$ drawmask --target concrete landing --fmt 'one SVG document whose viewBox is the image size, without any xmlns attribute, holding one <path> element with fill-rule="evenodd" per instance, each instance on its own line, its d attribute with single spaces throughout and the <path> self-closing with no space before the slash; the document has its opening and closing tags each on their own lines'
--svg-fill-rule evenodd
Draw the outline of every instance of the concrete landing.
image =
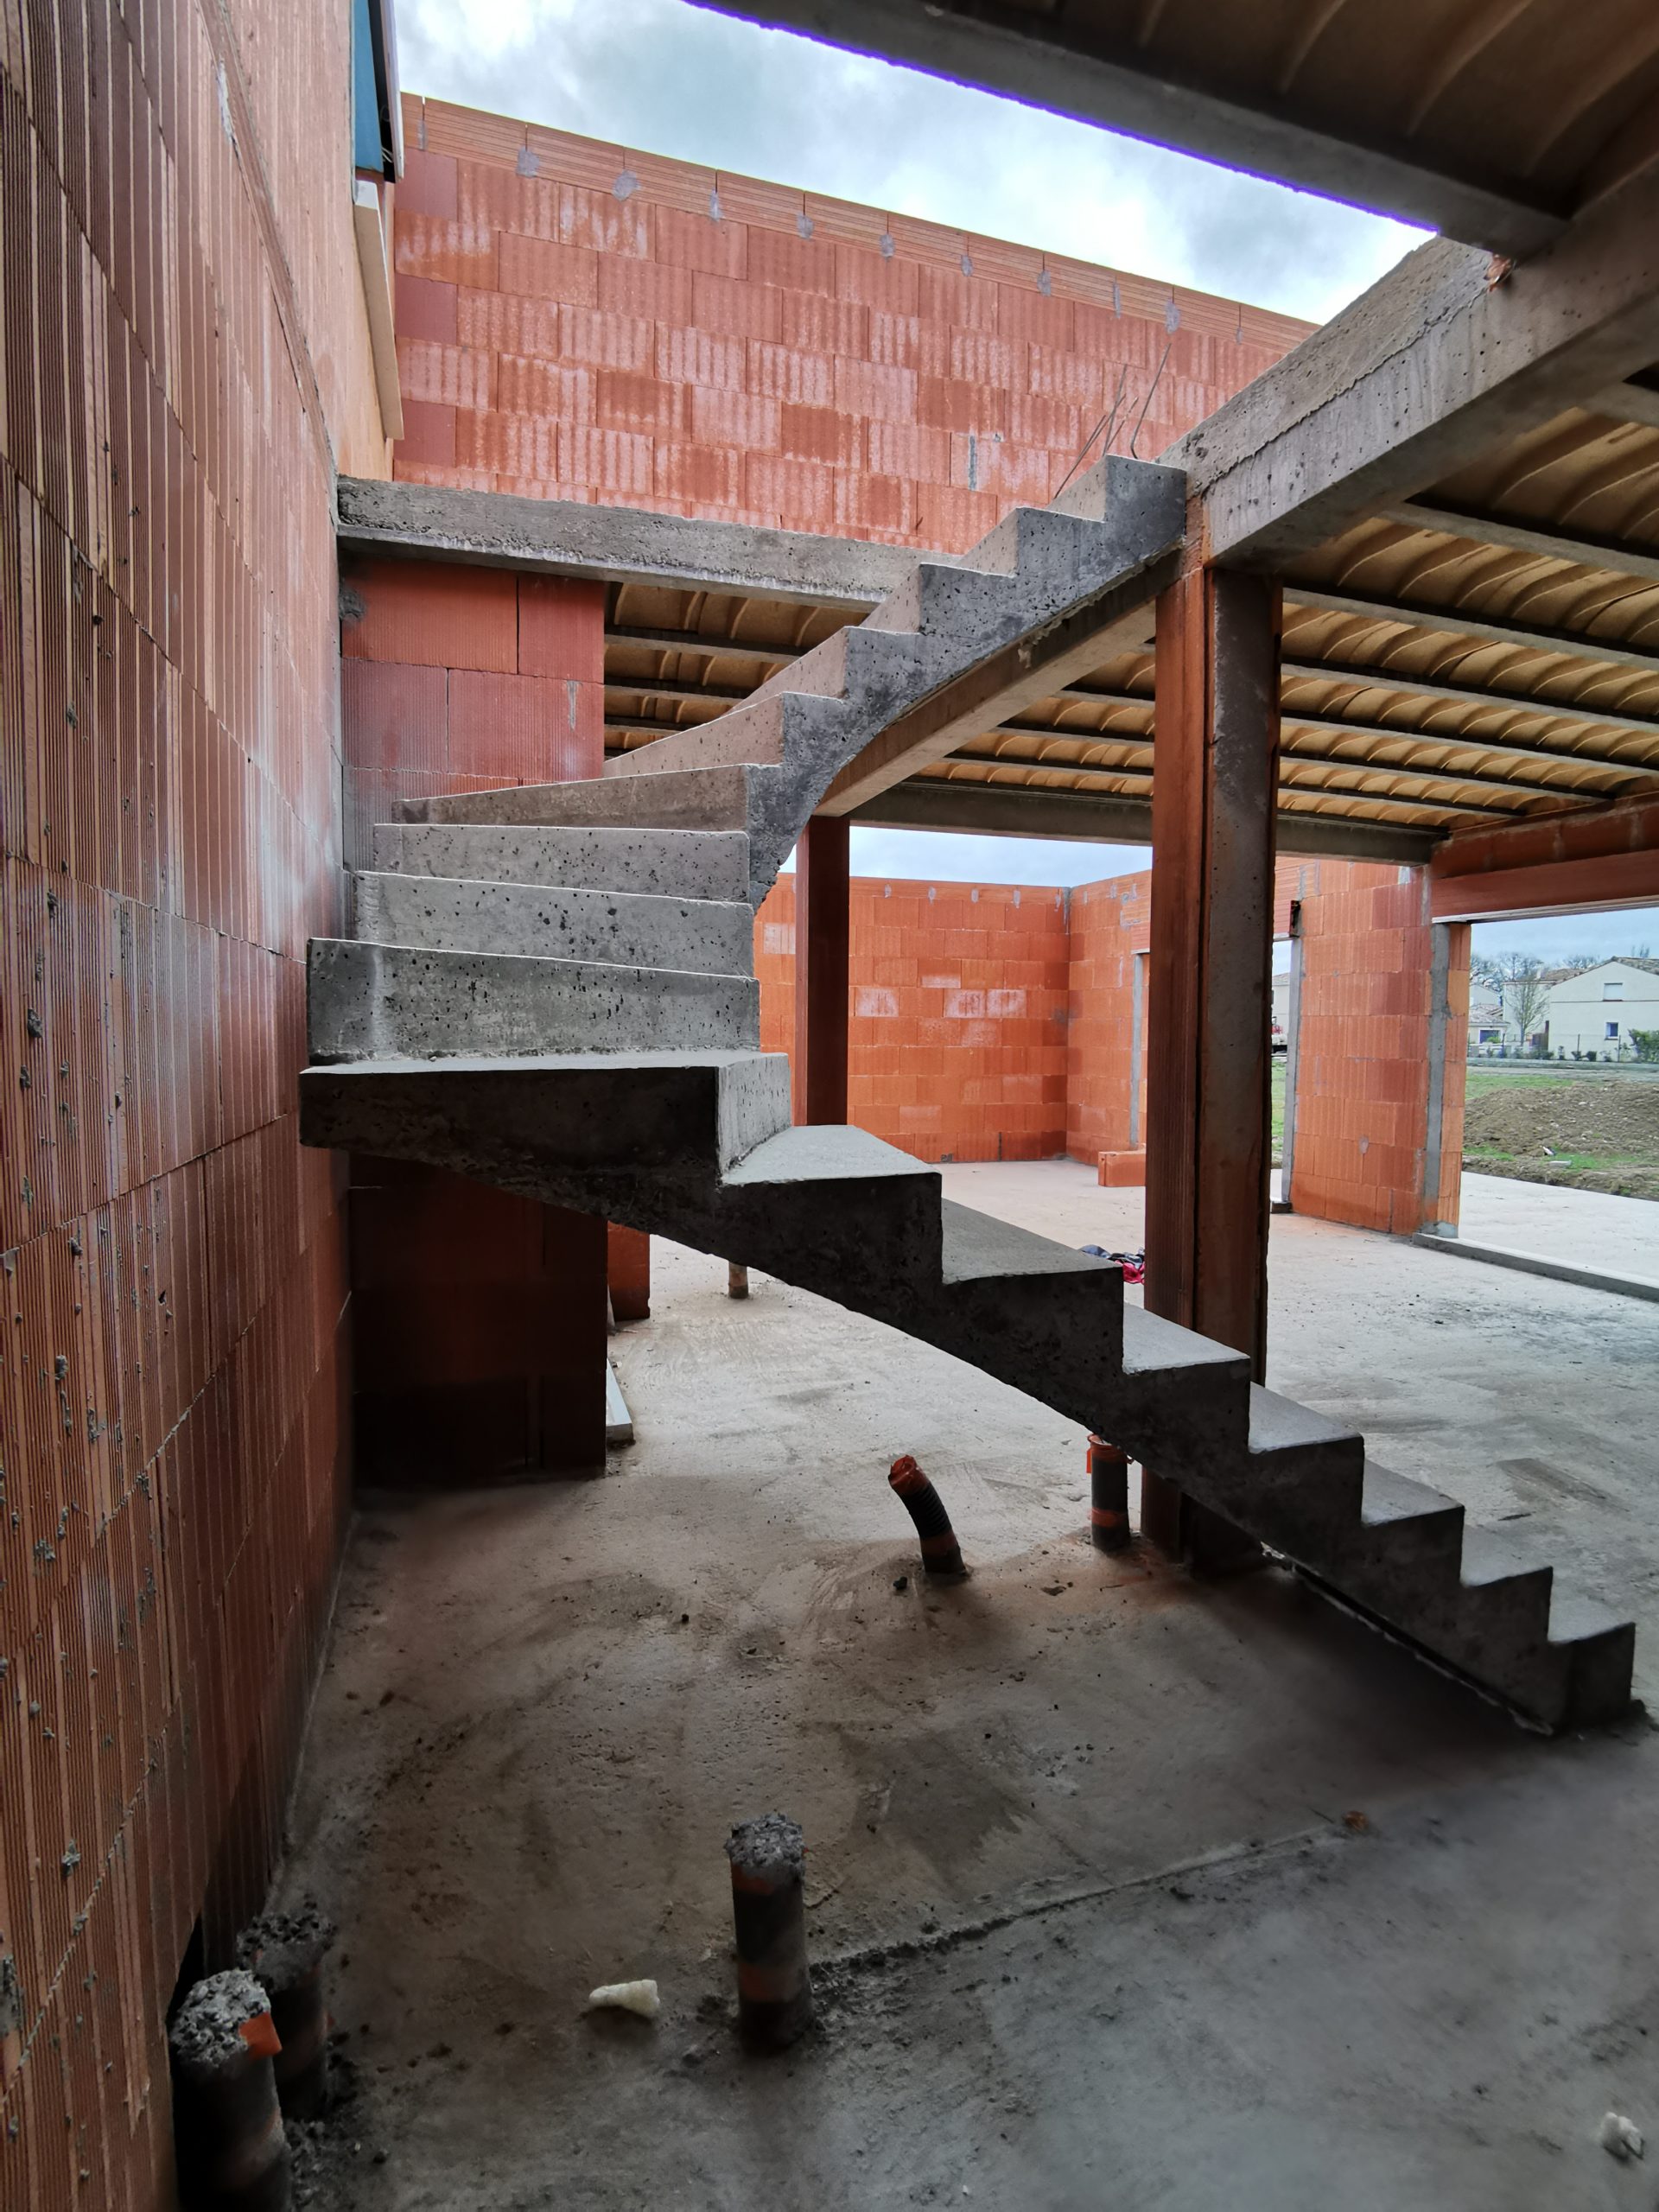
<svg viewBox="0 0 1659 2212">
<path fill-rule="evenodd" d="M 333 2138 L 321 2202 L 363 2212 L 661 2203 L 682 2212 L 874 2212 L 919 2204 L 1078 2212 L 1122 2203 L 1171 2212 L 1556 2212 L 1649 2204 L 1648 2168 L 1618 2166 L 1592 2140 L 1609 2106 L 1659 2137 L 1659 1902 L 1648 1873 L 1659 1805 L 1659 1744 L 1644 1722 L 1586 1741 L 1543 1744 L 1273 1573 L 1205 1590 L 1136 1554 L 1108 1561 L 1083 1544 L 1083 1432 L 947 1357 L 756 1273 L 747 1303 L 727 1300 L 723 1264 L 658 1244 L 652 1318 L 611 1340 L 639 1437 L 603 1480 L 418 1501 L 360 1519 L 297 1804 L 285 1896 L 314 1891 L 345 1929 L 333 2003 L 362 2092 Z M 1498 1514 L 1537 1519 L 1641 1618 L 1646 1695 L 1657 1695 L 1659 1315 L 1556 1283 L 1449 1266 L 1407 1245 L 1291 1217 L 1274 1224 L 1275 1385 L 1376 1433 L 1389 1463 Z M 823 2031 L 781 2061 L 747 2061 L 731 2044 L 726 1827 L 774 1804 L 805 1822 Z M 946 1169 L 950 1196 L 1071 1242 L 1133 1243 L 1086 1168 Z M 926 1591 L 885 1470 L 906 1448 L 936 1477 L 976 1572 L 959 1589 Z M 587 2017 L 588 1987 L 639 1974 L 662 1982 L 659 2023 Z"/>
</svg>

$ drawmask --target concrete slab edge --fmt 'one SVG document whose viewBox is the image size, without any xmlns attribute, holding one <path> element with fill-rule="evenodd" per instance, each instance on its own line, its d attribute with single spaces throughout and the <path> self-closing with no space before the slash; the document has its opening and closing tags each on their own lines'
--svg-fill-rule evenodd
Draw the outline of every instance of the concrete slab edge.
<svg viewBox="0 0 1659 2212">
<path fill-rule="evenodd" d="M 1519 1249 L 1493 1246 L 1421 1231 L 1410 1239 L 1415 1245 L 1449 1255 L 1562 1281 L 1602 1292 L 1659 1303 L 1659 1279 L 1615 1274 L 1581 1268 Z"/>
</svg>

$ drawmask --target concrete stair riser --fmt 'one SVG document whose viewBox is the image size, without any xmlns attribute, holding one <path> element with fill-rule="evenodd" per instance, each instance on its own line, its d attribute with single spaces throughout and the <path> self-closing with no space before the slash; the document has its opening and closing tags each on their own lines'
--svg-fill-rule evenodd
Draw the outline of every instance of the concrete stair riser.
<svg viewBox="0 0 1659 2212">
<path fill-rule="evenodd" d="M 592 889 L 547 887 L 388 874 L 359 874 L 353 880 L 357 937 L 365 941 L 404 946 L 543 957 L 743 976 L 753 972 L 753 913 L 747 903 L 702 901 Z"/>
<path fill-rule="evenodd" d="M 752 978 L 371 944 L 345 940 L 313 940 L 308 972 L 310 1058 L 315 1061 L 465 1053 L 499 1055 L 753 1049 L 759 1041 L 759 988 Z"/>
<path fill-rule="evenodd" d="M 375 869 L 407 874 L 714 900 L 743 900 L 749 887 L 749 860 L 746 832 L 617 828 L 512 827 L 393 823 L 376 826 L 372 847 Z"/>
</svg>

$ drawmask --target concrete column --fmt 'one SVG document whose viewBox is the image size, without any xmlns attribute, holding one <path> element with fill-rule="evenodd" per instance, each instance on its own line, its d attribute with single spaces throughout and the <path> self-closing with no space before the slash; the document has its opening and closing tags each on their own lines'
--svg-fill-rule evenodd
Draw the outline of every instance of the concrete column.
<svg viewBox="0 0 1659 2212">
<path fill-rule="evenodd" d="M 844 817 L 815 816 L 808 823 L 797 846 L 795 886 L 795 1034 L 792 1068 L 792 1113 L 796 1123 L 843 1123 L 847 1121 L 849 928 L 849 823 Z"/>
<path fill-rule="evenodd" d="M 1271 952 L 1279 734 L 1280 588 L 1273 579 L 1200 567 L 1163 594 L 1158 606 L 1147 1107 L 1147 1306 L 1249 1355 L 1260 1377 L 1264 1364 L 1269 1173 Z M 1212 1569 L 1245 1563 L 1255 1548 L 1181 1495 L 1175 1482 L 1148 1470 L 1143 1477 L 1142 1526 L 1162 1549 Z"/>
<path fill-rule="evenodd" d="M 1456 1236 L 1459 1217 L 1462 1143 L 1466 1096 L 1470 972 L 1470 925 L 1459 922 L 1431 924 L 1431 987 L 1421 1228 L 1433 1234 Z"/>
</svg>

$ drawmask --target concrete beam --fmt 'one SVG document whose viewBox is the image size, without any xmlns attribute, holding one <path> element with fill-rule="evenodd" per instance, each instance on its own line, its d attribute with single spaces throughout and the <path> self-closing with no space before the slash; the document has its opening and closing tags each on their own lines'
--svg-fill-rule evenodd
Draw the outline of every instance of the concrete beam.
<svg viewBox="0 0 1659 2212">
<path fill-rule="evenodd" d="M 1399 692 L 1453 703 L 1563 720 L 1659 737 L 1659 717 L 1635 715 L 1580 702 L 1564 702 L 1463 684 L 1395 669 L 1321 660 L 1306 661 L 1286 655 L 1281 671 L 1286 680 L 1304 679 L 1351 683 L 1368 690 Z"/>
<path fill-rule="evenodd" d="M 338 483 L 337 538 L 343 548 L 404 558 L 437 560 L 622 583 L 639 582 L 841 607 L 861 615 L 896 589 L 923 555 L 906 549 L 740 524 L 701 521 L 640 510 L 342 477 Z M 949 562 L 952 556 L 929 553 L 927 558 Z"/>
<path fill-rule="evenodd" d="M 1487 256 L 1440 238 L 1417 250 L 1363 296 L 1172 447 L 1162 458 L 1185 469 L 1202 508 L 1209 556 L 1230 563 L 1271 567 L 1313 549 L 1364 516 L 1435 483 L 1472 458 L 1642 370 L 1659 354 L 1659 168 L 1583 213 L 1554 245 L 1497 280 Z"/>
<path fill-rule="evenodd" d="M 873 827 L 910 828 L 983 836 L 1007 836 L 1150 845 L 1152 834 L 1150 802 L 1136 798 L 976 783 L 931 777 L 917 779 L 884 792 L 850 815 L 854 823 Z M 1441 842 L 1437 832 L 1337 816 L 1325 816 L 1280 807 L 1276 842 L 1280 853 L 1407 865 L 1424 865 Z"/>
<path fill-rule="evenodd" d="M 1556 200 L 1522 178 L 1491 175 L 1429 158 L 1424 147 L 1371 132 L 1360 138 L 1288 100 L 1243 96 L 1220 82 L 1173 76 L 1132 36 L 1106 31 L 1099 11 L 1029 8 L 996 0 L 700 0 L 728 14 L 795 30 L 842 48 L 879 55 L 1112 130 L 1413 222 L 1516 257 L 1536 250 L 1560 230 L 1566 213 Z"/>
<path fill-rule="evenodd" d="M 1318 612 L 1329 612 L 1460 638 L 1468 638 L 1609 666 L 1630 668 L 1659 675 L 1659 652 L 1580 632 L 1494 620 L 1457 608 L 1427 605 L 1293 582 L 1285 586 L 1286 606 Z"/>
<path fill-rule="evenodd" d="M 1659 386 L 1633 379 L 1607 388 L 1586 404 L 1590 410 L 1614 420 L 1659 429 Z"/>
<path fill-rule="evenodd" d="M 1649 582 L 1659 581 L 1659 547 L 1645 546 L 1611 537 L 1568 533 L 1503 514 L 1426 498 L 1394 503 L 1383 511 L 1385 518 L 1409 528 L 1535 555 L 1591 569 L 1632 575 Z"/>
</svg>

